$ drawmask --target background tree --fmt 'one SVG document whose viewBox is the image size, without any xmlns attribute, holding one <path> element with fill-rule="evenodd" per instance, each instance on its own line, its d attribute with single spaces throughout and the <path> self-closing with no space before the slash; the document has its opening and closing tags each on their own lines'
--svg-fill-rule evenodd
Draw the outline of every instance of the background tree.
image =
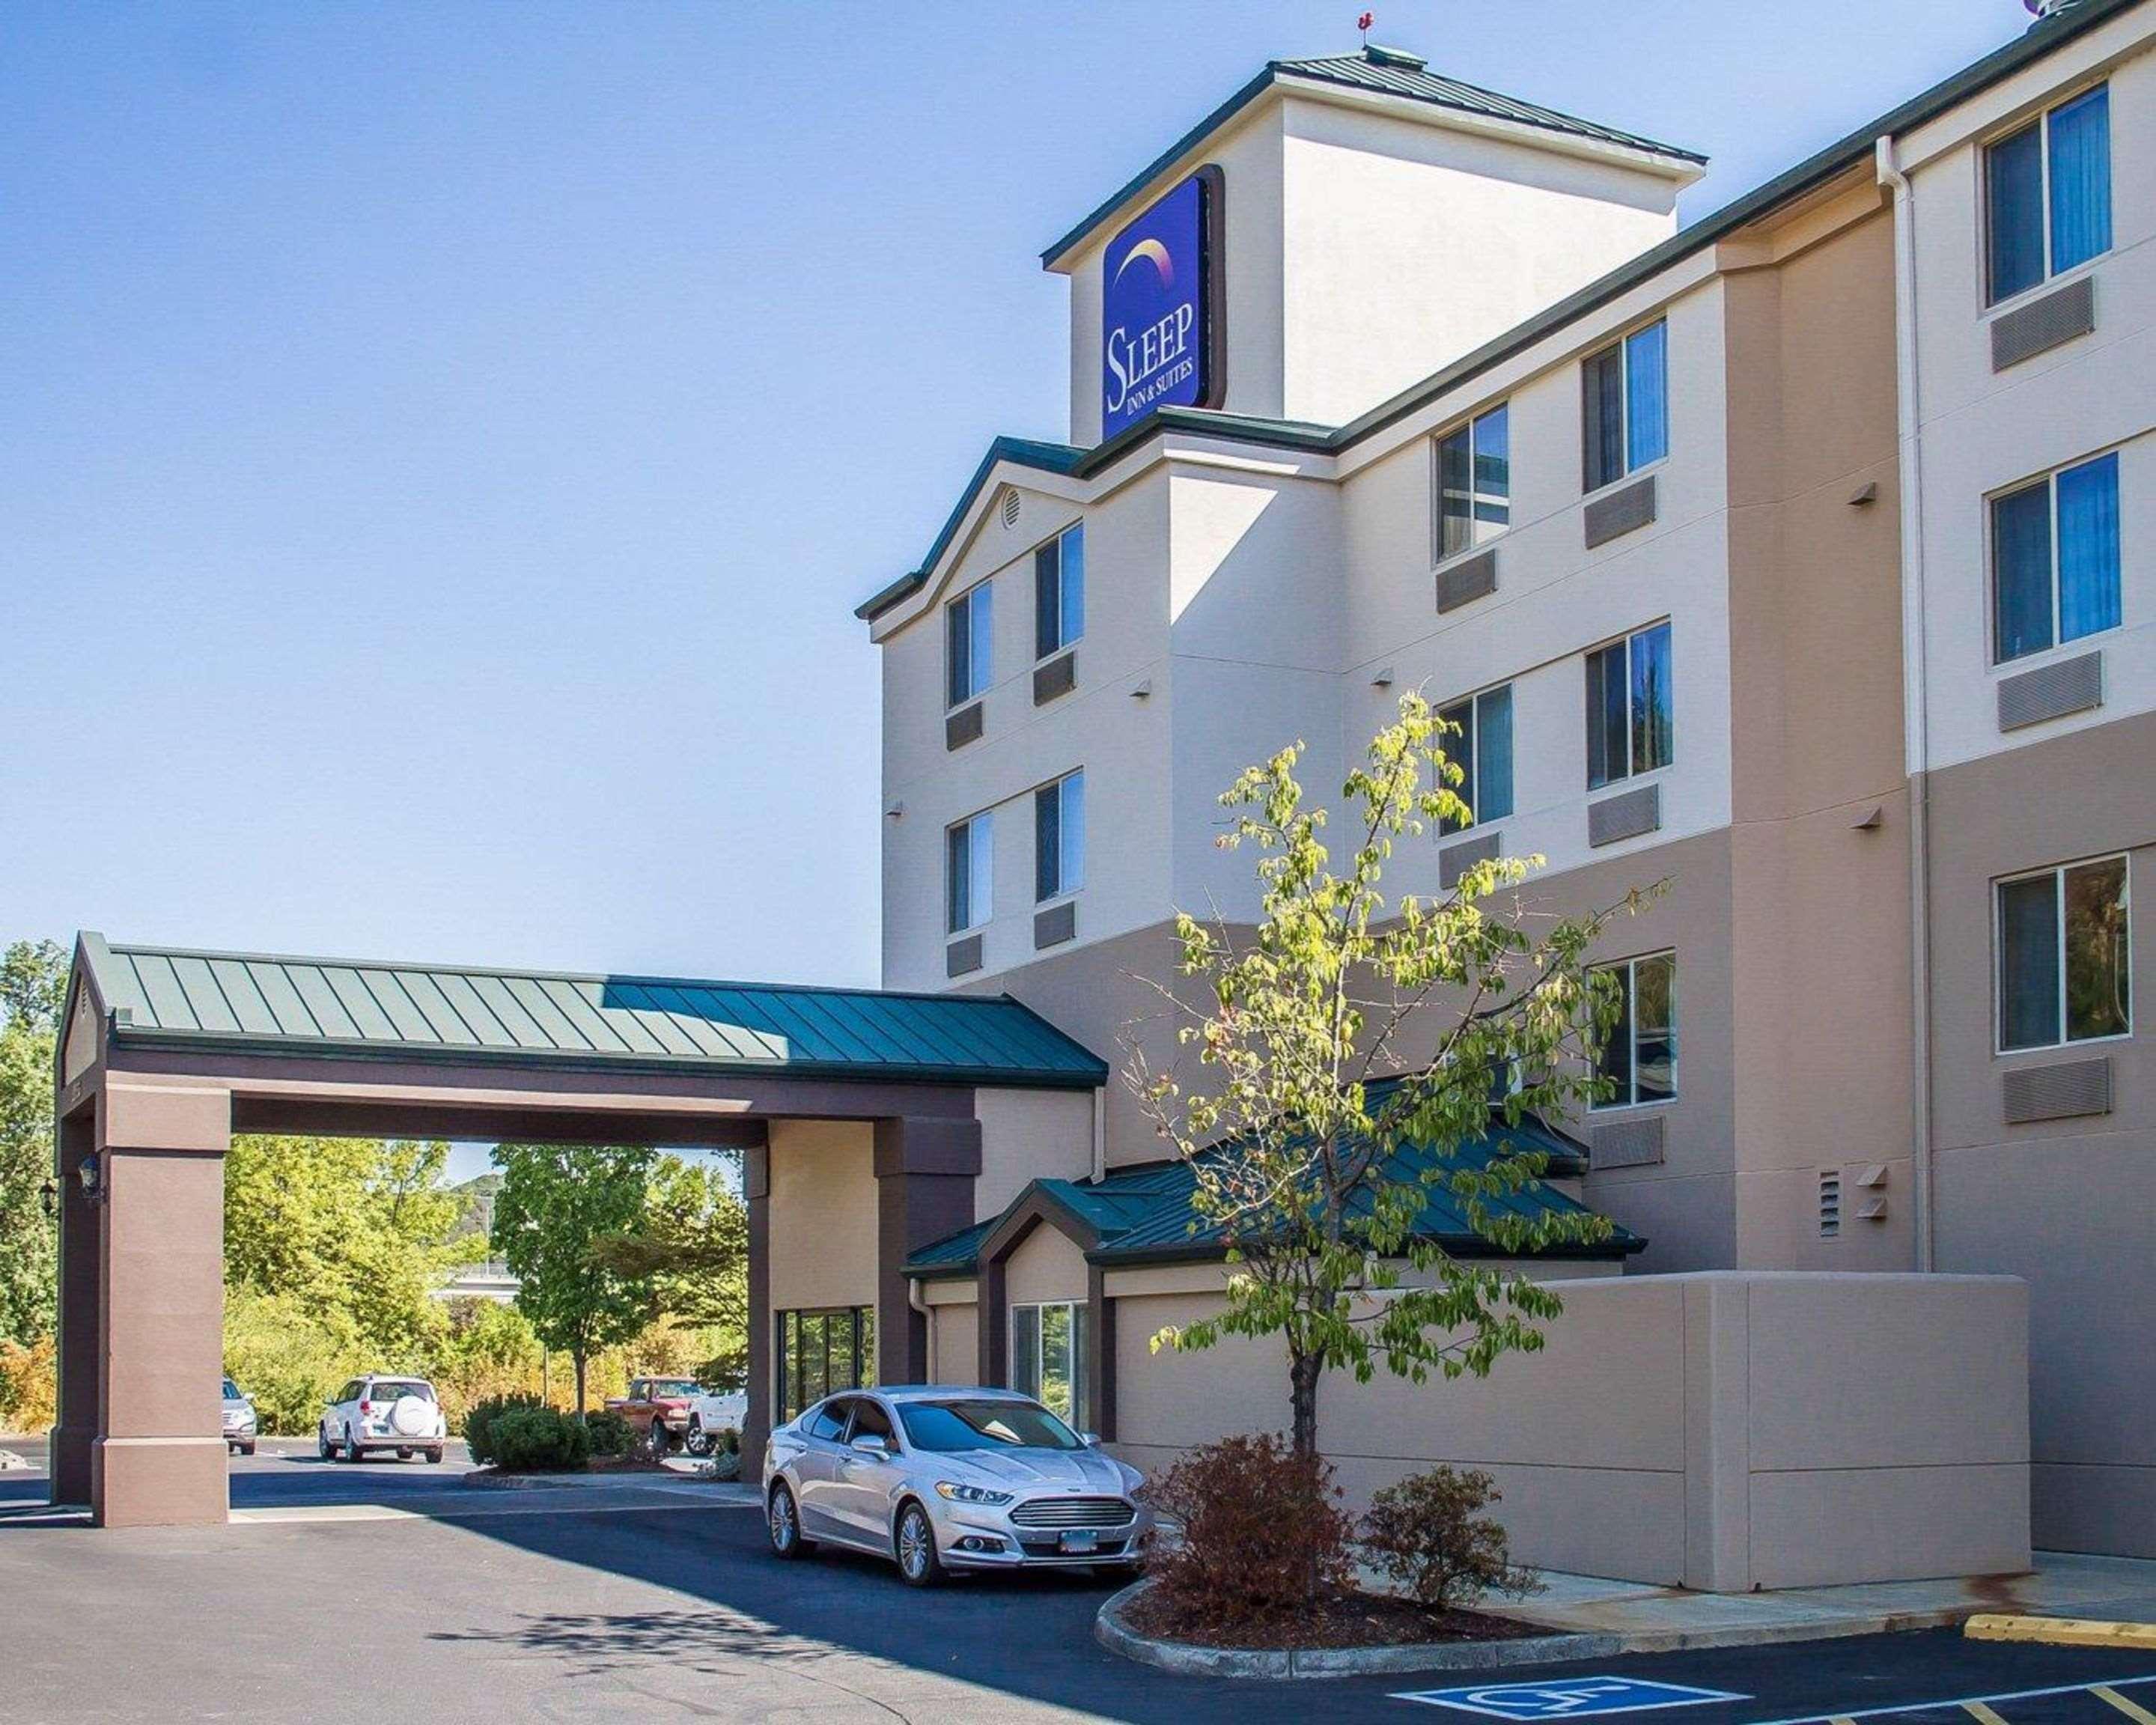
<svg viewBox="0 0 2156 1725">
<path fill-rule="evenodd" d="M 696 1363 L 699 1375 L 727 1388 L 745 1381 L 747 1321 L 747 1213 L 740 1193 L 738 1157 L 710 1163 L 664 1154 L 653 1165 L 642 1215 L 634 1229 L 604 1237 L 594 1244 L 593 1260 L 628 1279 L 652 1286 L 660 1310 L 674 1320 L 709 1331 L 708 1357 Z"/>
<path fill-rule="evenodd" d="M 1481 1260 L 1457 1260 L 1416 1230 L 1433 1185 L 1445 1186 L 1476 1231 L 1510 1258 L 1607 1236 L 1609 1223 L 1584 1212 L 1515 1214 L 1502 1204 L 1541 1174 L 1544 1160 L 1491 1132 L 1494 1096 L 1507 1126 L 1530 1113 L 1561 1114 L 1594 1092 L 1594 1053 L 1616 1019 L 1614 990 L 1587 970 L 1588 952 L 1614 910 L 1532 931 L 1518 897 L 1498 899 L 1543 864 L 1539 856 L 1476 865 L 1445 897 L 1384 899 L 1379 882 L 1397 841 L 1471 819 L 1441 742 L 1445 726 L 1419 695 L 1409 695 L 1342 790 L 1354 849 L 1337 872 L 1322 840 L 1327 811 L 1306 808 L 1296 776 L 1301 743 L 1246 771 L 1219 800 L 1235 814 L 1221 845 L 1255 848 L 1264 909 L 1253 937 L 1179 916 L 1180 971 L 1199 985 L 1178 1039 L 1202 1066 L 1201 1083 L 1152 1070 L 1134 1054 L 1129 1076 L 1162 1133 L 1193 1168 L 1197 1212 L 1225 1237 L 1232 1272 L 1219 1313 L 1158 1334 L 1154 1348 L 1204 1348 L 1227 1334 L 1285 1340 L 1296 1451 L 1316 1455 L 1318 1385 L 1326 1369 L 1346 1369 L 1368 1382 L 1378 1365 L 1411 1379 L 1485 1373 L 1505 1351 L 1536 1349 L 1562 1304 L 1554 1287 Z M 1389 1160 L 1409 1144 L 1439 1153 L 1419 1179 L 1399 1178 Z M 1434 1056 L 1388 1085 L 1406 1057 L 1434 1029 Z M 1488 1133 L 1488 1159 L 1453 1154 Z"/>
<path fill-rule="evenodd" d="M 655 1154 L 646 1147 L 502 1144 L 494 1153 L 503 1178 L 494 1204 L 491 1247 L 521 1281 L 516 1304 L 545 1346 L 570 1353 L 574 1366 L 576 1409 L 584 1410 L 587 1364 L 596 1351 L 629 1341 L 655 1317 L 658 1303 L 654 1285 L 596 1261 L 594 1250 L 601 1240 L 634 1231 L 643 1217 Z"/>
<path fill-rule="evenodd" d="M 45 1214 L 42 1189 L 53 1173 L 53 1114 L 55 1043 L 63 1009 L 68 959 L 63 949 L 48 941 L 17 941 L 0 953 L 0 1341 L 28 1349 L 54 1334 L 57 1245 L 55 1224 Z"/>
</svg>

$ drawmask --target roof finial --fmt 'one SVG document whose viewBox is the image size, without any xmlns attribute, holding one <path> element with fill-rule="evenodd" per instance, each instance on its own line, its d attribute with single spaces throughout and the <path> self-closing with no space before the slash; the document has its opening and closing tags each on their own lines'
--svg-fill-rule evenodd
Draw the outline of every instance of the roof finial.
<svg viewBox="0 0 2156 1725">
<path fill-rule="evenodd" d="M 1358 15 L 1358 26 L 1363 47 L 1368 48 L 1369 33 L 1374 23 L 1374 13 L 1366 9 Z"/>
</svg>

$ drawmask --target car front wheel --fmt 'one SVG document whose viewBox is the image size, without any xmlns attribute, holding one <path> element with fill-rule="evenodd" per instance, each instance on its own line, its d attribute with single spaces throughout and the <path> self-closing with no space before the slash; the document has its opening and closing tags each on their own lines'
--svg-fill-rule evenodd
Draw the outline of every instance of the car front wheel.
<svg viewBox="0 0 2156 1725">
<path fill-rule="evenodd" d="M 941 1584 L 946 1574 L 937 1548 L 933 1527 L 926 1511 L 919 1504 L 909 1502 L 901 1513 L 895 1538 L 896 1555 L 902 1577 L 909 1585 L 927 1588 Z"/>
<path fill-rule="evenodd" d="M 767 1526 L 772 1548 L 777 1557 L 789 1560 L 800 1558 L 814 1550 L 814 1544 L 802 1535 L 797 1502 L 790 1488 L 783 1481 L 773 1487 L 767 1505 Z"/>
<path fill-rule="evenodd" d="M 701 1425 L 700 1419 L 692 1416 L 685 1437 L 685 1449 L 690 1456 L 701 1457 L 710 1455 L 712 1446 L 711 1436 Z"/>
</svg>

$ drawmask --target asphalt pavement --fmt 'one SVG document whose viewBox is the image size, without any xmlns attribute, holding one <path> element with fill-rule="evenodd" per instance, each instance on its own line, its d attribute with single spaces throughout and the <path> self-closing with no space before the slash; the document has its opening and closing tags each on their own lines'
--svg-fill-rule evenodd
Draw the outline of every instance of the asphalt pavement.
<svg viewBox="0 0 2156 1725">
<path fill-rule="evenodd" d="M 681 1491 L 654 1504 L 614 1492 L 502 1492 L 454 1484 L 465 1463 L 330 1465 L 268 1452 L 234 1464 L 234 1507 L 293 1514 L 204 1529 L 97 1531 L 49 1519 L 40 1474 L 0 1474 L 0 1722 L 295 1720 L 348 1716 L 360 1697 L 393 1693 L 429 1718 L 987 1722 L 1097 1719 L 1176 1725 L 1296 1719 L 1585 1718 L 1625 1709 L 1696 1725 L 1899 1717 L 1914 1725 L 2156 1725 L 2156 1657 L 1965 1640 L 1952 1631 L 1618 1659 L 1502 1674 L 1536 1692 L 1496 1694 L 1497 1674 L 1274 1683 L 1178 1678 L 1122 1661 L 1093 1643 L 1091 1620 L 1109 1584 L 1073 1575 L 973 1579 L 927 1594 L 906 1589 L 887 1565 L 840 1553 L 785 1564 L 768 1555 L 754 1508 L 707 1504 Z M 1708 1692 L 1713 1699 L 1621 1686 L 1645 1682 Z"/>
</svg>

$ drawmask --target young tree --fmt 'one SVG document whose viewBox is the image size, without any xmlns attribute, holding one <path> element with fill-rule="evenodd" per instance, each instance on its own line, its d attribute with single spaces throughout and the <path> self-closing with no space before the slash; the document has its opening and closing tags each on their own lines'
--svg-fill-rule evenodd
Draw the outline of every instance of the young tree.
<svg viewBox="0 0 2156 1725">
<path fill-rule="evenodd" d="M 1219 1313 L 1156 1335 L 1153 1348 L 1205 1348 L 1228 1334 L 1285 1340 L 1296 1450 L 1316 1454 L 1318 1384 L 1327 1369 L 1347 1369 L 1367 1383 L 1378 1365 L 1419 1384 L 1430 1373 L 1484 1375 L 1505 1351 L 1537 1349 L 1562 1303 L 1552 1286 L 1448 1254 L 1418 1229 L 1433 1188 L 1443 1187 L 1478 1233 L 1510 1258 L 1608 1236 L 1608 1222 L 1582 1211 L 1520 1210 L 1506 1204 L 1543 1172 L 1541 1155 L 1514 1149 L 1491 1122 L 1564 1111 L 1594 1091 L 1594 1053 L 1618 1013 L 1614 990 L 1587 969 L 1588 953 L 1609 917 L 1631 904 L 1534 930 L 1518 897 L 1498 898 L 1542 864 L 1539 857 L 1481 862 L 1441 898 L 1383 897 L 1380 877 L 1398 840 L 1469 819 L 1460 768 L 1444 755 L 1445 726 L 1419 695 L 1409 695 L 1342 788 L 1355 848 L 1337 872 L 1322 839 L 1327 811 L 1306 808 L 1296 776 L 1301 743 L 1246 771 L 1219 800 L 1235 814 L 1221 845 L 1256 848 L 1264 910 L 1252 937 L 1178 916 L 1182 973 L 1198 984 L 1177 1036 L 1203 1070 L 1191 1083 L 1133 1056 L 1129 1077 L 1163 1136 L 1194 1170 L 1197 1213 L 1225 1239 L 1232 1272 Z M 1419 1177 L 1402 1178 L 1391 1158 L 1405 1145 L 1435 1150 Z M 1435 1055 L 1399 1070 L 1435 1031 Z"/>
<path fill-rule="evenodd" d="M 587 1364 L 593 1353 L 629 1341 L 651 1320 L 657 1308 L 656 1289 L 648 1279 L 627 1276 L 598 1261 L 594 1250 L 600 1240 L 634 1230 L 643 1216 L 654 1154 L 646 1147 L 501 1144 L 493 1153 L 504 1178 L 495 1201 L 490 1245 L 521 1284 L 516 1301 L 545 1346 L 572 1355 L 578 1413 L 584 1409 Z"/>
<path fill-rule="evenodd" d="M 42 1189 L 53 1174 L 53 1117 L 54 1051 L 67 976 L 68 956 L 51 942 L 17 941 L 0 953 L 0 1341 L 30 1347 L 54 1333 L 57 1242 L 55 1225 L 45 1213 Z"/>
<path fill-rule="evenodd" d="M 718 1352 L 706 1373 L 731 1382 L 745 1371 L 747 1315 L 747 1216 L 737 1175 L 723 1167 L 664 1154 L 654 1164 L 643 1214 L 634 1229 L 603 1238 L 594 1245 L 593 1260 L 632 1281 L 648 1281 L 655 1288 L 659 1310 L 670 1318 L 714 1332 Z"/>
</svg>

